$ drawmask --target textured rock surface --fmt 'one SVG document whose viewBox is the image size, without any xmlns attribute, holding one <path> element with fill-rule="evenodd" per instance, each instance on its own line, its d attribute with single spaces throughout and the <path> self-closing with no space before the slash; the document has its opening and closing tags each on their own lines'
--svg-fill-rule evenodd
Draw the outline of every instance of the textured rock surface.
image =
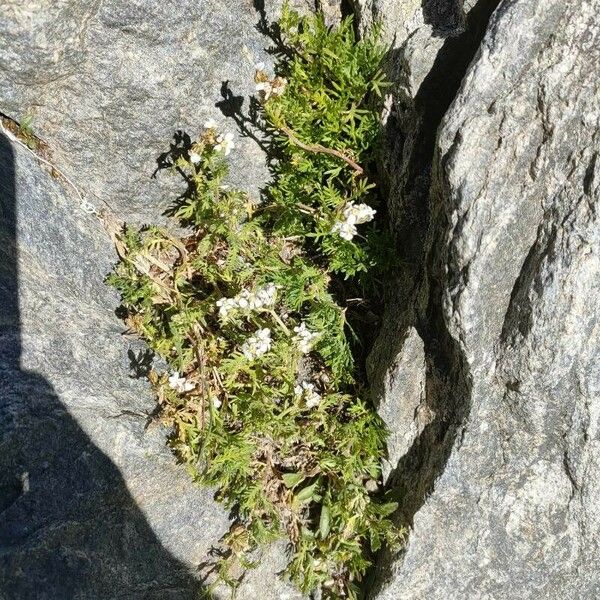
<svg viewBox="0 0 600 600">
<path fill-rule="evenodd" d="M 110 241 L 97 220 L 81 212 L 62 186 L 40 169 L 35 157 L 0 137 L 0 597 L 7 600 L 110 599 L 195 599 L 201 587 L 195 573 L 211 547 L 229 527 L 227 512 L 214 503 L 211 491 L 194 486 L 183 468 L 178 467 L 165 443 L 166 432 L 156 424 L 145 425 L 155 403 L 149 390 L 140 380 L 131 379 L 122 324 L 114 314 L 117 298 L 102 281 L 114 260 Z M 277 597 L 295 597 L 273 572 L 285 565 L 281 553 L 265 561 L 259 575 Z M 242 591 L 242 599 L 258 597 L 248 585 Z"/>
<path fill-rule="evenodd" d="M 371 596 L 380 600 L 404 598 L 597 598 L 600 593 L 600 370 L 600 226 L 598 219 L 600 184 L 600 83 L 596 69 L 600 61 L 600 2 L 504 0 L 493 15 L 484 41 L 439 129 L 434 161 L 421 287 L 416 299 L 418 327 L 423 334 L 427 362 L 439 368 L 426 377 L 426 402 L 435 416 L 399 463 L 394 478 L 405 499 L 403 519 L 411 528 L 407 550 L 392 564 L 385 556 Z"/>
<path fill-rule="evenodd" d="M 155 401 L 145 386 L 128 376 L 127 344 L 121 336 L 122 325 L 113 313 L 117 299 L 102 282 L 114 259 L 111 244 L 96 220 L 80 212 L 70 192 L 48 176 L 28 153 L 2 143 L 2 298 L 0 472 L 0 597 L 10 599 L 195 598 L 200 588 L 197 567 L 230 524 L 226 513 L 212 501 L 212 493 L 196 489 L 165 446 L 165 431 L 154 425 L 144 428 Z M 95 206 L 107 201 L 119 218 L 155 221 L 177 191 L 177 182 L 160 173 L 153 179 L 156 161 L 179 128 L 195 136 L 205 119 L 213 116 L 229 130 L 239 129 L 234 116 L 247 110 L 255 61 L 269 59 L 263 49 L 270 41 L 255 28 L 257 21 L 274 18 L 280 2 L 206 3 L 86 2 L 68 0 L 61 2 L 4 2 L 0 8 L 0 112 L 19 120 L 26 114 L 34 115 L 33 130 L 48 143 L 53 162 L 64 171 Z M 301 598 L 275 574 L 286 566 L 283 547 L 273 547 L 239 589 L 240 598 Z M 264 156 L 255 141 L 238 133 L 233 181 L 252 191 L 265 179 Z M 336 1 L 327 4 L 330 22 L 339 17 Z M 298 0 L 293 5 L 308 11 L 311 2 Z"/>
<path fill-rule="evenodd" d="M 253 89 L 254 63 L 269 57 L 264 53 L 265 39 L 256 29 L 262 2 L 198 2 L 194 0 L 156 2 L 140 0 L 133 2 L 123 0 L 101 1 L 64 0 L 60 2 L 7 0 L 0 5 L 0 111 L 18 121 L 28 114 L 33 115 L 33 130 L 52 147 L 58 165 L 97 205 L 106 200 L 117 213 L 128 219 L 153 220 L 166 208 L 165 202 L 178 193 L 172 179 L 161 173 L 153 180 L 157 157 L 168 149 L 172 136 L 178 128 L 196 137 L 206 119 L 214 118 L 231 132 L 237 129 L 231 118 L 227 124 L 223 113 L 248 110 L 248 95 Z M 235 182 L 252 191 L 259 187 L 266 176 L 263 157 L 254 140 L 237 135 L 237 162 Z M 277 2 L 268 2 L 266 9 L 273 9 Z"/>
<path fill-rule="evenodd" d="M 362 28 L 381 17 L 390 47 L 388 67 L 395 84 L 388 128 L 389 146 L 383 172 L 402 262 L 383 333 L 368 362 L 375 400 L 392 431 L 386 474 L 402 500 L 398 520 L 409 527 L 408 547 L 400 556 L 383 555 L 369 594 L 374 600 L 472 598 L 596 598 L 600 596 L 600 389 L 599 354 L 600 230 L 597 213 L 600 182 L 599 0 L 412 1 L 355 0 Z M 144 428 L 154 401 L 143 383 L 128 377 L 127 345 L 113 311 L 116 299 L 101 281 L 114 258 L 102 230 L 29 155 L 0 142 L 1 225 L 0 308 L 0 597 L 10 600 L 195 598 L 200 586 L 195 569 L 228 526 L 227 515 L 177 467 L 164 444 L 165 432 L 155 425 Z M 106 199 L 122 217 L 154 220 L 174 191 L 173 180 L 151 176 L 175 129 L 195 134 L 205 119 L 234 113 L 251 88 L 253 61 L 264 58 L 265 39 L 253 28 L 259 13 L 271 13 L 277 2 L 211 3 L 86 2 L 9 2 L 0 5 L 0 111 L 17 119 L 33 112 L 35 130 L 49 143 L 57 163 L 96 204 Z M 274 546 L 244 582 L 238 598 L 298 599 L 274 574 L 286 564 L 282 549 Z M 238 182 L 254 190 L 264 178 L 263 158 L 254 142 L 245 137 L 236 152 Z M 330 20 L 339 16 L 336 2 L 326 1 Z"/>
</svg>

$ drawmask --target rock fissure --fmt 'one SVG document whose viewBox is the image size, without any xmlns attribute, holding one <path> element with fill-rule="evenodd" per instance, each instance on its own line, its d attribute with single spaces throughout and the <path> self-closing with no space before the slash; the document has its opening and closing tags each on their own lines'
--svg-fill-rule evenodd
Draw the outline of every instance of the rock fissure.
<svg viewBox="0 0 600 600">
<path fill-rule="evenodd" d="M 398 523 L 411 529 L 414 517 L 432 491 L 456 443 L 460 443 L 461 428 L 470 410 L 470 378 L 468 364 L 460 343 L 449 331 L 444 317 L 442 284 L 451 262 L 445 243 L 449 226 L 446 208 L 450 192 L 444 185 L 443 166 L 435 152 L 435 143 L 439 127 L 481 42 L 489 19 L 500 0 L 481 0 L 458 21 L 447 20 L 448 14 L 438 15 L 434 35 L 444 31 L 447 36 L 417 94 L 412 100 L 403 93 L 397 95 L 388 126 L 392 158 L 388 159 L 383 177 L 399 242 L 399 253 L 404 267 L 388 305 L 401 306 L 408 300 L 408 307 L 402 317 L 388 315 L 382 329 L 415 328 L 424 348 L 424 395 L 415 412 L 424 405 L 430 416 L 388 475 L 387 485 L 399 502 Z M 378 598 L 402 559 L 402 554 L 393 556 L 384 550 L 368 584 L 370 598 Z M 388 56 L 388 69 L 394 72 L 397 61 L 404 61 L 405 47 L 401 46 Z M 374 393 L 386 386 L 379 379 L 389 377 L 389 371 L 381 369 L 372 375 Z M 371 363 L 381 359 L 383 349 L 375 347 Z M 395 349 L 401 348 L 406 335 L 402 331 Z M 398 137 L 402 147 L 398 148 Z"/>
</svg>

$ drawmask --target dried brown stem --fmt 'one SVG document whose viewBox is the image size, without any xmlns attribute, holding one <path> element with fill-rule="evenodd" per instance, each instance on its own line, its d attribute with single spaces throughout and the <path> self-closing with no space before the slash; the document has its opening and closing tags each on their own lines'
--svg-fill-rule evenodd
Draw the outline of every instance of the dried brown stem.
<svg viewBox="0 0 600 600">
<path fill-rule="evenodd" d="M 309 152 L 318 153 L 322 153 L 337 157 L 344 161 L 356 171 L 361 176 L 364 172 L 363 168 L 350 158 L 340 151 L 330 148 L 325 147 L 319 144 L 307 144 L 299 140 L 291 129 L 283 124 L 280 128 L 288 137 L 292 143 Z"/>
</svg>

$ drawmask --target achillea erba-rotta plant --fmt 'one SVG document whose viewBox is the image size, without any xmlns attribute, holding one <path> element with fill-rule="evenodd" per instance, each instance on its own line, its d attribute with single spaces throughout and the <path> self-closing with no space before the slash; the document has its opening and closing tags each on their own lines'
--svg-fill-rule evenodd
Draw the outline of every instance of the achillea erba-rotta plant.
<svg viewBox="0 0 600 600">
<path fill-rule="evenodd" d="M 225 158 L 234 148 L 232 137 L 209 121 L 198 141 L 178 144 L 171 153 L 171 167 L 186 177 L 188 191 L 171 212 L 188 233 L 180 238 L 160 228 L 125 229 L 117 246 L 122 259 L 108 279 L 120 292 L 128 323 L 169 366 L 168 371 L 149 373 L 164 417 L 175 427 L 171 443 L 196 480 L 217 489 L 217 497 L 239 515 L 222 542 L 222 551 L 216 569 L 221 579 L 233 585 L 257 548 L 285 535 L 289 541 L 290 557 L 287 573 L 304 593 L 320 588 L 327 598 L 357 597 L 358 585 L 382 543 L 396 543 L 400 533 L 388 518 L 396 507 L 382 492 L 380 464 L 385 454 L 386 429 L 366 396 L 353 356 L 360 347 L 360 317 L 373 309 L 369 303 L 380 299 L 382 282 L 389 270 L 391 242 L 375 217 L 380 208 L 367 174 L 381 131 L 382 91 L 385 85 L 380 65 L 383 54 L 375 33 L 357 42 L 350 20 L 329 31 L 321 16 L 302 17 L 286 8 L 278 25 L 280 34 L 274 76 L 258 64 L 255 77 L 259 103 L 259 119 L 268 144 L 272 179 L 260 200 L 223 184 L 229 170 Z"/>
</svg>

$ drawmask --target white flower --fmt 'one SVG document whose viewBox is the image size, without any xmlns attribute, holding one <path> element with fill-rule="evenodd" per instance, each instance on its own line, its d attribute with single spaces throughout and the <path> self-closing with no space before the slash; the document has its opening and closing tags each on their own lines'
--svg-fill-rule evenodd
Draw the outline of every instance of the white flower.
<svg viewBox="0 0 600 600">
<path fill-rule="evenodd" d="M 232 298 L 222 298 L 216 302 L 219 312 L 220 317 L 225 318 L 230 311 L 235 309 L 248 310 L 259 310 L 265 307 L 272 307 L 275 303 L 277 291 L 277 287 L 274 283 L 269 283 L 255 292 L 251 292 L 247 290 L 243 290 Z"/>
<path fill-rule="evenodd" d="M 217 308 L 218 306 L 219 312 L 219 316 L 222 318 L 226 318 L 229 312 L 237 307 L 237 304 L 234 298 L 220 298 L 216 303 Z"/>
<path fill-rule="evenodd" d="M 260 82 L 255 85 L 255 91 L 259 92 L 262 100 L 264 101 L 268 100 L 271 95 L 272 91 L 272 84 L 268 81 L 263 81 L 265 82 Z"/>
<path fill-rule="evenodd" d="M 261 72 L 265 70 L 265 64 L 264 62 L 260 62 L 255 64 L 255 70 L 259 72 Z"/>
<path fill-rule="evenodd" d="M 211 400 L 212 405 L 217 409 L 221 407 L 222 403 L 220 399 L 217 397 L 212 397 Z"/>
<path fill-rule="evenodd" d="M 306 397 L 306 404 L 307 408 L 315 408 L 320 404 L 321 398 L 318 393 L 315 392 L 310 395 Z"/>
<path fill-rule="evenodd" d="M 271 93 L 275 96 L 279 96 L 283 95 L 288 83 L 286 79 L 282 77 L 278 76 L 272 81 L 272 91 Z"/>
<path fill-rule="evenodd" d="M 270 350 L 272 341 L 271 338 L 271 332 L 269 328 L 264 328 L 255 332 L 255 334 L 247 339 L 242 346 L 241 350 L 247 360 L 253 360 L 261 356 Z"/>
<path fill-rule="evenodd" d="M 180 393 L 190 392 L 196 386 L 192 383 L 188 382 L 185 377 L 180 377 L 179 371 L 174 371 L 168 380 L 170 387 Z"/>
<path fill-rule="evenodd" d="M 361 224 L 373 220 L 376 213 L 376 211 L 368 205 L 363 203 L 357 205 L 351 202 L 344 208 L 343 214 L 347 222 L 355 224 Z"/>
<path fill-rule="evenodd" d="M 306 325 L 303 321 L 300 326 L 294 327 L 294 332 L 297 334 L 294 336 L 294 340 L 303 354 L 310 352 L 313 345 L 314 341 L 318 336 L 318 334 L 310 331 L 306 327 Z"/>
<path fill-rule="evenodd" d="M 210 118 L 204 124 L 204 128 L 210 130 L 216 130 L 218 125 L 214 119 Z"/>
<path fill-rule="evenodd" d="M 276 300 L 277 291 L 277 287 L 274 283 L 270 283 L 265 286 L 257 290 L 255 296 L 258 307 L 269 307 L 274 305 Z"/>
<path fill-rule="evenodd" d="M 349 202 L 343 211 L 343 218 L 335 223 L 331 232 L 337 232 L 344 239 L 350 241 L 357 233 L 356 225 L 364 223 L 373 220 L 376 211 L 366 204 L 356 204 Z"/>
<path fill-rule="evenodd" d="M 234 137 L 232 133 L 220 134 L 217 139 L 217 143 L 214 148 L 218 152 L 223 151 L 226 157 L 235 147 L 233 140 L 233 136 Z"/>
<path fill-rule="evenodd" d="M 194 164 L 198 164 L 201 160 L 201 156 L 197 153 L 193 151 L 192 150 L 189 154 L 190 161 Z"/>
<path fill-rule="evenodd" d="M 262 102 L 266 102 L 271 96 L 281 96 L 284 92 L 287 86 L 287 81 L 285 78 L 277 76 L 273 81 L 264 81 L 258 82 L 255 86 L 255 90 L 258 92 Z"/>
<path fill-rule="evenodd" d="M 316 392 L 314 384 L 306 381 L 302 381 L 301 383 L 295 386 L 294 391 L 295 395 L 299 398 L 304 399 L 306 404 L 307 408 L 314 408 L 319 405 L 321 401 L 321 397 L 318 392 Z"/>
<path fill-rule="evenodd" d="M 357 230 L 355 225 L 346 221 L 339 221 L 334 224 L 332 231 L 334 232 L 338 232 L 341 237 L 346 240 L 350 241 L 357 234 Z"/>
</svg>

